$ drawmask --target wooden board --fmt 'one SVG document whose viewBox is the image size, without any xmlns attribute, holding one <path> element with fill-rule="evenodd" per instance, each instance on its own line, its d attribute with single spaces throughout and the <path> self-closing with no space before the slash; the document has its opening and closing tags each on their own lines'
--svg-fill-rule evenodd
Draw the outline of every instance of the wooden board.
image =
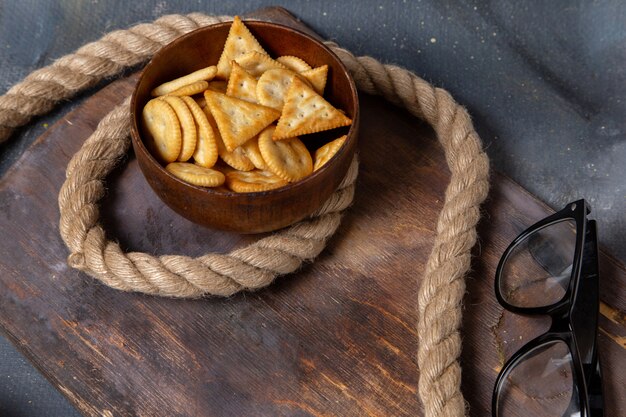
<svg viewBox="0 0 626 417">
<path fill-rule="evenodd" d="M 424 414 L 417 397 L 416 293 L 433 238 L 435 224 L 449 176 L 441 149 L 429 127 L 379 99 L 363 95 L 360 152 L 362 162 L 355 203 L 327 248 L 314 263 L 260 291 L 236 295 L 228 299 L 174 300 L 117 292 L 66 266 L 67 251 L 59 237 L 57 195 L 69 159 L 109 110 L 131 93 L 136 76 L 108 85 L 48 130 L 0 181 L 0 325 L 27 358 L 87 416 L 403 416 Z M 547 325 L 544 320 L 519 317 L 502 310 L 493 294 L 494 268 L 503 250 L 520 231 L 550 211 L 542 204 L 507 178 L 494 174 L 492 191 L 486 205 L 467 292 L 464 315 L 463 390 L 474 416 L 488 415 L 493 382 L 503 358 Z M 254 238 L 202 229 L 181 218 L 160 202 L 149 188 L 131 155 L 112 177 L 102 211 L 107 232 L 118 239 L 124 248 L 161 254 L 176 253 L 197 256 L 209 251 L 227 251 Z M 625 376 L 620 370 L 626 366 L 626 268 L 604 252 L 600 258 L 602 311 L 599 339 L 604 375 L 607 415 L 626 415 Z"/>
</svg>

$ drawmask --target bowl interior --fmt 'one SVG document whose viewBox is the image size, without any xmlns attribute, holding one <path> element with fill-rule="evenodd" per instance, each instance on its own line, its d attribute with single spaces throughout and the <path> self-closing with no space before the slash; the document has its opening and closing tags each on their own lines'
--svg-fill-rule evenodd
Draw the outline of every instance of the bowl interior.
<svg viewBox="0 0 626 417">
<path fill-rule="evenodd" d="M 145 67 L 132 98 L 131 109 L 133 140 L 138 147 L 147 154 L 151 164 L 158 165 L 164 174 L 179 182 L 182 187 L 196 188 L 210 194 L 226 194 L 236 198 L 248 199 L 252 195 L 280 193 L 290 188 L 297 187 L 317 176 L 323 175 L 335 158 L 319 170 L 302 180 L 278 189 L 263 192 L 242 194 L 231 192 L 223 187 L 215 188 L 207 188 L 197 187 L 179 180 L 167 172 L 155 158 L 150 155 L 141 139 L 142 135 L 140 118 L 143 107 L 152 98 L 150 93 L 153 88 L 163 83 L 197 70 L 218 63 L 231 23 L 225 22 L 196 30 L 178 39 L 161 49 Z M 245 21 L 246 25 L 271 57 L 275 58 L 285 55 L 299 56 L 313 67 L 329 65 L 328 78 L 323 97 L 336 107 L 342 110 L 355 122 L 358 118 L 358 100 L 355 86 L 346 69 L 337 56 L 320 42 L 308 35 L 285 26 L 259 21 Z M 354 145 L 349 142 L 356 140 L 352 134 L 356 129 L 356 122 L 352 126 L 309 135 L 303 141 L 312 153 L 323 144 L 342 135 L 347 134 L 348 138 L 340 153 Z"/>
</svg>

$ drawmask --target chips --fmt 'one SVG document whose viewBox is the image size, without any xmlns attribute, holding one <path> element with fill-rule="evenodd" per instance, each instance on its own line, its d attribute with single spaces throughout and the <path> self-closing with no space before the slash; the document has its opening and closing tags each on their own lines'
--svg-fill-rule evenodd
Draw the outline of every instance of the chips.
<svg viewBox="0 0 626 417">
<path fill-rule="evenodd" d="M 257 192 L 266 191 L 282 187 L 288 184 L 286 181 L 268 171 L 256 170 L 248 172 L 233 171 L 226 174 L 226 185 L 233 191 L 241 193 Z"/>
<path fill-rule="evenodd" d="M 328 69 L 328 65 L 322 65 L 322 66 L 302 72 L 301 75 L 307 79 L 313 87 L 318 94 L 323 95 L 327 79 Z"/>
<path fill-rule="evenodd" d="M 291 84 L 292 79 L 297 75 L 293 71 L 284 69 L 272 69 L 265 72 L 258 80 L 256 91 L 256 95 L 260 103 L 266 106 L 274 108 L 278 110 L 283 110 L 285 94 Z"/>
<path fill-rule="evenodd" d="M 231 152 L 238 147 L 257 134 L 271 123 L 280 117 L 280 112 L 271 108 L 256 104 L 215 92 L 207 90 L 204 94 L 209 108 L 217 123 L 218 128 L 227 150 Z"/>
<path fill-rule="evenodd" d="M 299 135 L 303 135 L 350 125 L 353 122 L 341 112 L 334 107 L 305 83 L 295 76 L 285 97 L 285 104 L 274 134 L 274 139 L 278 140 L 293 137 Z"/>
<path fill-rule="evenodd" d="M 330 160 L 341 148 L 347 139 L 347 135 L 345 135 L 328 143 L 319 148 L 315 153 L 313 170 L 314 172 L 318 170 Z"/>
<path fill-rule="evenodd" d="M 205 167 L 210 168 L 216 163 L 218 156 L 218 150 L 216 132 L 210 123 L 206 114 L 196 102 L 191 97 L 182 97 L 189 108 L 194 118 L 196 124 L 198 136 L 195 149 L 193 153 L 193 157 L 196 164 Z"/>
<path fill-rule="evenodd" d="M 254 51 L 253 51 L 243 55 L 235 60 L 246 72 L 257 78 L 261 76 L 266 71 L 272 69 L 287 69 L 284 65 L 274 60 L 267 55 Z"/>
<path fill-rule="evenodd" d="M 216 170 L 199 166 L 195 164 L 184 162 L 174 162 L 169 164 L 164 168 L 173 175 L 182 180 L 193 185 L 205 187 L 216 187 L 223 184 L 225 180 L 225 175 Z"/>
<path fill-rule="evenodd" d="M 227 86 L 225 94 L 234 97 L 253 103 L 258 103 L 256 91 L 257 87 L 257 80 L 251 75 L 246 72 L 240 65 L 233 60 L 231 74 Z"/>
<path fill-rule="evenodd" d="M 201 93 L 207 89 L 210 84 L 206 81 L 198 81 L 191 84 L 186 85 L 171 92 L 166 95 L 175 96 L 190 96 L 196 94 Z"/>
<path fill-rule="evenodd" d="M 216 74 L 217 70 L 217 66 L 209 66 L 211 67 L 204 68 L 174 80 L 164 83 L 157 87 L 151 92 L 152 96 L 159 96 L 168 94 L 180 88 L 198 81 L 207 81 L 212 79 Z"/>
<path fill-rule="evenodd" d="M 258 136 L 248 141 L 243 145 L 241 147 L 244 151 L 245 154 L 254 166 L 256 168 L 260 170 L 267 170 L 267 166 L 259 149 L 258 142 Z"/>
<path fill-rule="evenodd" d="M 142 124 L 146 144 L 154 155 L 166 165 L 166 170 L 182 180 L 194 185 L 238 192 L 255 192 L 271 190 L 301 180 L 329 162 L 347 140 L 346 134 L 317 148 L 314 159 L 300 137 L 309 134 L 350 125 L 352 120 L 322 97 L 328 78 L 329 68 L 326 64 L 313 68 L 302 58 L 291 55 L 280 56 L 276 59 L 271 58 L 239 17 L 235 17 L 217 65 L 207 67 L 158 86 L 151 93 L 159 98 L 149 101 L 143 109 Z M 319 138 L 311 143 L 319 143 Z"/>
<path fill-rule="evenodd" d="M 270 126 L 259 135 L 258 142 L 259 149 L 269 171 L 289 182 L 295 182 L 305 177 L 313 172 L 313 165 L 311 156 L 305 145 L 296 136 L 282 141 L 275 141 L 271 138 L 274 132 L 274 126 Z"/>
<path fill-rule="evenodd" d="M 164 162 L 173 162 L 178 158 L 182 145 L 182 137 L 180 125 L 176 113 L 168 103 L 159 99 L 151 99 L 145 106 L 142 113 L 142 122 L 147 141 L 147 146 Z"/>
<path fill-rule="evenodd" d="M 241 20 L 239 16 L 235 16 L 225 43 L 224 48 L 217 65 L 217 76 L 223 79 L 228 79 L 230 74 L 232 61 L 249 52 L 255 51 L 261 54 L 267 55 L 265 51 Z"/>
<path fill-rule="evenodd" d="M 298 73 L 301 73 L 312 69 L 312 67 L 302 59 L 298 57 L 294 56 L 281 56 L 275 60 L 284 65 L 288 68 Z"/>
<path fill-rule="evenodd" d="M 175 96 L 164 96 L 159 99 L 166 101 L 174 110 L 179 121 L 181 130 L 181 149 L 177 159 L 179 161 L 187 161 L 192 155 L 196 147 L 197 137 L 196 123 L 190 109 L 182 98 Z"/>
</svg>

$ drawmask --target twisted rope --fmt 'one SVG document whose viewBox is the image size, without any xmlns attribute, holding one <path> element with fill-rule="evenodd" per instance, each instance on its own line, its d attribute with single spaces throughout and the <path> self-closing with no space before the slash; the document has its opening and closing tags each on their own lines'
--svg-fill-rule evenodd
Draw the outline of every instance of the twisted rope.
<svg viewBox="0 0 626 417">
<path fill-rule="evenodd" d="M 105 117 L 68 164 L 65 182 L 59 192 L 60 232 L 70 251 L 68 263 L 114 288 L 172 297 L 199 297 L 207 294 L 225 296 L 244 290 L 261 288 L 271 283 L 276 276 L 296 271 L 303 262 L 316 257 L 339 226 L 341 213 L 352 203 L 358 164 L 355 158 L 339 188 L 323 206 L 308 219 L 254 243 L 226 254 L 207 254 L 198 258 L 167 255 L 156 257 L 143 253 L 124 253 L 117 243 L 108 240 L 99 222 L 98 202 L 104 194 L 104 180 L 129 148 L 130 122 L 127 99 Z M 466 408 L 460 389 L 461 369 L 458 361 L 461 351 L 460 325 L 462 300 L 465 289 L 464 277 L 470 266 L 470 251 L 476 240 L 476 224 L 480 216 L 479 209 L 488 192 L 488 161 L 468 114 L 444 89 L 436 88 L 407 70 L 393 65 L 384 65 L 370 57 L 358 57 L 328 41 L 328 46 L 339 56 L 351 73 L 359 89 L 367 93 L 379 95 L 426 121 L 433 127 L 444 150 L 451 174 L 443 207 L 438 219 L 434 245 L 428 260 L 418 295 L 418 362 L 420 369 L 419 393 L 427 416 L 465 416 Z M 125 69 L 145 62 L 160 48 L 183 34 L 200 27 L 232 19 L 195 13 L 187 15 L 167 15 L 153 22 L 114 32 L 58 60 L 51 66 L 35 71 L 0 98 L 0 143 L 8 139 L 14 129 L 27 123 L 32 117 L 46 113 L 60 101 L 68 98 L 108 77 L 113 77 Z"/>
</svg>

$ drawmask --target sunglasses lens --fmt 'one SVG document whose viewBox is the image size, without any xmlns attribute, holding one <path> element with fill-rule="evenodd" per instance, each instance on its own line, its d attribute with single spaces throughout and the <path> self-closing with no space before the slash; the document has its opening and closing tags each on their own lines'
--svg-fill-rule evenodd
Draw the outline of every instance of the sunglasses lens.
<svg viewBox="0 0 626 417">
<path fill-rule="evenodd" d="M 508 304 L 518 307 L 542 307 L 551 305 L 561 300 L 565 294 L 571 278 L 576 241 L 576 231 L 575 222 L 571 220 L 564 220 L 536 230 L 516 245 L 508 255 L 502 268 L 499 283 L 499 292 Z"/>
<path fill-rule="evenodd" d="M 539 417 L 572 416 L 580 415 L 578 396 L 574 382 L 572 358 L 568 347 L 563 341 L 552 341 L 535 348 L 518 360 L 514 366 L 506 376 L 497 395 L 497 417 L 535 416 Z"/>
</svg>

